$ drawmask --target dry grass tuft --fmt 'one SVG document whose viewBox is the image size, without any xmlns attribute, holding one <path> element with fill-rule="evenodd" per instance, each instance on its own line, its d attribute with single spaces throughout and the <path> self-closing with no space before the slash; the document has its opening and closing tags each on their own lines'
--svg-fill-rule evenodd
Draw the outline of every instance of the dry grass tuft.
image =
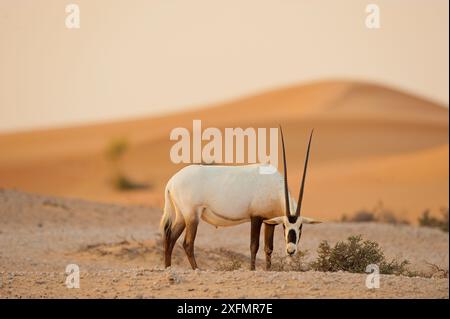
<svg viewBox="0 0 450 319">
<path fill-rule="evenodd" d="M 276 271 L 297 271 L 301 272 L 310 270 L 310 265 L 309 267 L 308 263 L 304 260 L 308 253 L 308 251 L 299 251 L 296 255 L 292 257 L 286 256 L 279 256 L 275 255 L 273 259 L 272 264 L 271 270 Z"/>
<path fill-rule="evenodd" d="M 430 273 L 429 277 L 438 278 L 448 278 L 449 274 L 449 269 L 445 269 L 435 264 L 431 263 L 427 263 L 431 269 L 431 273 Z"/>
<path fill-rule="evenodd" d="M 225 262 L 220 262 L 216 269 L 216 270 L 221 271 L 234 271 L 240 269 L 242 265 L 241 261 L 236 257 L 234 256 L 230 256 L 230 260 L 224 261 Z"/>
</svg>

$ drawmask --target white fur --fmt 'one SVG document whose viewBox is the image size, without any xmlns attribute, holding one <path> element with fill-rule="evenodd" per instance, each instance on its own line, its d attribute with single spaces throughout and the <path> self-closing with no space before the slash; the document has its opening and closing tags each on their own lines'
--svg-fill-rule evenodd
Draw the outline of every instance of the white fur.
<svg viewBox="0 0 450 319">
<path fill-rule="evenodd" d="M 238 166 L 192 165 L 185 167 L 178 172 L 169 180 L 166 189 L 177 210 L 187 219 L 201 217 L 207 222 L 215 226 L 230 226 L 249 221 L 251 216 L 258 216 L 268 219 L 283 215 L 285 210 L 284 197 L 283 178 L 277 171 L 272 174 L 260 174 L 259 169 L 260 164 Z M 295 204 L 291 197 L 291 211 L 295 211 Z"/>
<path fill-rule="evenodd" d="M 236 166 L 202 165 L 191 165 L 183 168 L 172 177 L 167 184 L 165 192 L 165 207 L 161 225 L 170 225 L 174 214 L 179 218 L 186 220 L 195 220 L 201 218 L 213 226 L 231 226 L 249 221 L 251 217 L 260 216 L 269 224 L 278 224 L 283 223 L 285 227 L 286 242 L 289 229 L 294 229 L 299 240 L 299 228 L 302 223 L 319 223 L 311 218 L 302 217 L 297 219 L 296 223 L 290 224 L 285 214 L 284 180 L 282 175 L 275 169 L 273 174 L 260 174 L 260 164 L 253 165 Z M 297 203 L 289 194 L 291 213 L 295 212 Z M 291 244 L 287 250 L 294 250 Z"/>
</svg>

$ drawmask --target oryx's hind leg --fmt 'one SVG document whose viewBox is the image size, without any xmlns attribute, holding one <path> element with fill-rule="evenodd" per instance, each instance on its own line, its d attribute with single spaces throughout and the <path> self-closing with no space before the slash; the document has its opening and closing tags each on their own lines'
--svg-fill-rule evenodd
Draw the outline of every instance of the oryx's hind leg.
<svg viewBox="0 0 450 319">
<path fill-rule="evenodd" d="M 165 252 L 165 266 L 166 268 L 171 266 L 171 262 L 172 254 L 175 244 L 177 240 L 180 236 L 185 228 L 185 223 L 184 218 L 180 215 L 177 214 L 176 220 L 170 232 L 170 234 L 165 240 L 164 246 Z"/>
<path fill-rule="evenodd" d="M 259 247 L 259 240 L 261 227 L 263 220 L 261 217 L 251 217 L 251 240 L 250 244 L 251 256 L 250 270 L 255 270 L 255 267 L 256 257 Z"/>
<path fill-rule="evenodd" d="M 194 244 L 197 231 L 197 229 L 199 221 L 197 214 L 191 218 L 186 220 L 186 231 L 184 240 L 183 245 L 184 248 L 189 261 L 191 265 L 192 269 L 194 269 L 198 268 L 197 265 L 194 254 Z"/>
<path fill-rule="evenodd" d="M 270 270 L 271 266 L 271 258 L 273 250 L 273 246 L 274 236 L 275 225 L 267 224 L 266 223 L 264 227 L 265 241 L 265 245 L 266 265 L 266 270 Z"/>
</svg>

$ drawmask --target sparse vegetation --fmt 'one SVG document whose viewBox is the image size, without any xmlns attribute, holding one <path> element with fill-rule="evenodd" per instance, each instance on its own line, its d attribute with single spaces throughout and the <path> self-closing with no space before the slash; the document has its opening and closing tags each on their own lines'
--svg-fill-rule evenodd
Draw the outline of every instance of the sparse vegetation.
<svg viewBox="0 0 450 319">
<path fill-rule="evenodd" d="M 418 221 L 420 226 L 427 227 L 438 228 L 442 230 L 442 231 L 449 232 L 449 209 L 447 208 L 442 208 L 441 211 L 441 218 L 431 216 L 429 210 L 424 211 L 422 215 L 420 217 Z"/>
<path fill-rule="evenodd" d="M 125 191 L 129 190 L 144 189 L 149 187 L 149 185 L 147 184 L 140 184 L 132 181 L 127 177 L 120 173 L 119 173 L 114 177 L 113 182 L 114 187 L 118 190 Z"/>
<path fill-rule="evenodd" d="M 445 269 L 435 264 L 429 263 L 428 264 L 431 269 L 430 277 L 437 277 L 444 278 L 448 278 L 449 273 L 449 269 Z"/>
<path fill-rule="evenodd" d="M 362 210 L 355 213 L 355 214 L 349 217 L 347 215 L 343 215 L 341 219 L 342 222 L 373 222 L 377 221 L 377 220 L 374 213 L 370 211 Z"/>
<path fill-rule="evenodd" d="M 337 243 L 332 247 L 327 241 L 322 241 L 318 247 L 316 260 L 308 263 L 305 260 L 308 253 L 307 251 L 297 253 L 295 257 L 275 257 L 272 263 L 272 271 L 307 271 L 312 270 L 326 272 L 333 272 L 342 271 L 354 273 L 365 273 L 367 265 L 374 264 L 378 265 L 381 274 L 392 274 L 397 275 L 430 277 L 436 274 L 439 276 L 448 276 L 448 270 L 442 269 L 435 265 L 432 268 L 432 272 L 428 274 L 416 272 L 408 269 L 409 261 L 393 259 L 389 261 L 386 259 L 382 250 L 378 243 L 368 240 L 363 240 L 361 235 L 347 237 L 347 241 L 341 241 Z"/>
<path fill-rule="evenodd" d="M 308 271 L 310 268 L 309 264 L 304 260 L 308 253 L 309 252 L 305 251 L 298 251 L 296 255 L 292 257 L 284 256 L 274 256 L 272 264 L 271 270 L 276 271 Z"/>
<path fill-rule="evenodd" d="M 409 224 L 408 221 L 400 219 L 390 210 L 385 208 L 381 201 L 371 210 L 367 209 L 363 209 L 354 213 L 353 215 L 349 216 L 344 214 L 341 219 L 342 222 L 379 222 L 391 224 Z"/>
<path fill-rule="evenodd" d="M 109 160 L 116 163 L 117 162 L 121 159 L 128 148 L 128 143 L 126 139 L 124 138 L 117 138 L 119 139 L 114 139 L 108 146 L 106 150 L 106 155 Z"/>
<path fill-rule="evenodd" d="M 357 236 L 350 236 L 347 240 L 336 243 L 332 248 L 327 241 L 322 241 L 319 246 L 318 251 L 318 259 L 310 264 L 311 268 L 318 271 L 326 271 L 335 272 L 340 270 L 355 273 L 364 273 L 368 264 L 374 264 L 379 265 L 380 273 L 384 274 L 409 275 L 406 266 L 410 263 L 406 260 L 400 261 L 395 260 L 387 261 L 378 243 L 368 240 L 363 241 L 361 235 Z"/>
<path fill-rule="evenodd" d="M 218 250 L 214 250 L 214 255 L 217 255 L 218 265 L 214 268 L 219 271 L 232 271 L 237 270 L 242 268 L 243 263 L 247 262 L 247 259 L 245 255 L 237 253 L 227 249 L 223 248 L 219 248 Z"/>
<path fill-rule="evenodd" d="M 242 265 L 241 261 L 235 256 L 231 255 L 229 260 L 228 261 L 219 263 L 218 267 L 217 268 L 218 271 L 232 271 L 240 269 Z"/>
<path fill-rule="evenodd" d="M 113 176 L 111 182 L 114 188 L 120 191 L 126 191 L 147 188 L 150 186 L 147 184 L 137 183 L 133 181 L 122 172 L 121 165 L 122 167 L 121 160 L 128 148 L 128 141 L 124 138 L 114 139 L 108 146 L 105 153 L 107 159 L 112 163 L 113 168 Z"/>
</svg>

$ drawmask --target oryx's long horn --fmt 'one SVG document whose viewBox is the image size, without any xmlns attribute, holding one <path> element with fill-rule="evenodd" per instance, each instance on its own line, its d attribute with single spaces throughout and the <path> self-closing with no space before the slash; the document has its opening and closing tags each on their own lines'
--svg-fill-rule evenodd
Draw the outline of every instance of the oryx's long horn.
<svg viewBox="0 0 450 319">
<path fill-rule="evenodd" d="M 297 217 L 300 216 L 301 208 L 303 197 L 304 191 L 304 187 L 306 175 L 310 149 L 312 137 L 313 135 L 314 129 L 313 129 L 310 134 L 309 142 L 308 144 L 306 156 L 304 166 L 302 181 L 300 187 L 298 202 L 297 201 L 296 215 Z"/>
<path fill-rule="evenodd" d="M 281 139 L 282 141 L 282 154 L 283 158 L 284 178 L 284 184 L 285 204 L 286 206 L 285 213 L 288 218 L 290 215 L 290 209 L 289 194 L 288 190 L 287 171 L 286 158 L 285 153 L 285 149 L 283 133 L 281 126 L 280 124 Z"/>
</svg>

